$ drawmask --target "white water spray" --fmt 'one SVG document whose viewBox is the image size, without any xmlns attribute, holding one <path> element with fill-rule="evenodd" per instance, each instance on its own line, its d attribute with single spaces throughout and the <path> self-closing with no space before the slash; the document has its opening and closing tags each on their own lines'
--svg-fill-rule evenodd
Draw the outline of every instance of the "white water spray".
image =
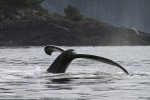
<svg viewBox="0 0 150 100">
<path fill-rule="evenodd" d="M 140 34 L 136 28 L 132 28 L 136 33 L 139 37 L 140 35 Z"/>
</svg>

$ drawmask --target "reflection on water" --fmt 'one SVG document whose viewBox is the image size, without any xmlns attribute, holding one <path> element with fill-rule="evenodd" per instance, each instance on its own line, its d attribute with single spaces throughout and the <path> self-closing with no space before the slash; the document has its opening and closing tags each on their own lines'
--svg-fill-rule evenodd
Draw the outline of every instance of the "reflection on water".
<svg viewBox="0 0 150 100">
<path fill-rule="evenodd" d="M 73 61 L 66 73 L 62 74 L 55 74 L 47 73 L 46 70 L 56 57 L 59 53 L 56 53 L 51 56 L 44 54 L 43 47 L 31 47 L 27 48 L 0 48 L 0 99 L 59 99 L 83 99 L 112 100 L 116 99 L 118 100 L 122 99 L 129 100 L 149 100 L 150 98 L 149 91 L 150 93 L 150 55 L 149 50 L 150 52 L 150 47 L 69 47 L 74 49 L 78 52 L 83 53 L 94 54 L 100 56 L 106 57 L 116 61 L 127 69 L 130 73 L 130 75 L 126 75 L 119 69 L 113 66 L 89 60 L 79 59 Z M 65 49 L 70 48 L 68 47 L 64 47 Z"/>
</svg>

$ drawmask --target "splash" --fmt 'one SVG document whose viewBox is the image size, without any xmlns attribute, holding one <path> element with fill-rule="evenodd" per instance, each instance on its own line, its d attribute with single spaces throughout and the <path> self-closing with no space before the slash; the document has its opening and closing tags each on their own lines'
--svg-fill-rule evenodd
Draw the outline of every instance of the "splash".
<svg viewBox="0 0 150 100">
<path fill-rule="evenodd" d="M 140 35 L 140 34 L 137 30 L 136 28 L 132 28 L 136 33 L 139 37 Z"/>
</svg>

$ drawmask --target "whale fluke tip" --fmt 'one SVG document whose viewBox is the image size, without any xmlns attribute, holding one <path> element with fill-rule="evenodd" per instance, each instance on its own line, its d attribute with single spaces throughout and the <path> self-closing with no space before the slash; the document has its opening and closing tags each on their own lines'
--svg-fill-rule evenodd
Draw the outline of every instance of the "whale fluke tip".
<svg viewBox="0 0 150 100">
<path fill-rule="evenodd" d="M 45 46 L 44 50 L 47 55 L 51 55 L 53 51 L 54 52 L 56 51 L 60 52 L 64 52 L 65 51 L 61 48 L 54 45 L 47 45 L 49 46 Z"/>
</svg>

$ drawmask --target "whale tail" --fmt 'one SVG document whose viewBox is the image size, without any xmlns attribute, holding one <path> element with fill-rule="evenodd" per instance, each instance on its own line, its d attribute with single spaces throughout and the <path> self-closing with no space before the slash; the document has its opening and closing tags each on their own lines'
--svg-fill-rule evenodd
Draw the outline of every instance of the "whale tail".
<svg viewBox="0 0 150 100">
<path fill-rule="evenodd" d="M 44 49 L 45 53 L 49 55 L 53 54 L 51 53 L 56 51 L 58 52 L 62 52 L 61 53 L 65 51 L 61 48 L 56 46 L 50 45 L 51 46 L 46 46 Z"/>
<path fill-rule="evenodd" d="M 108 64 L 113 65 L 121 69 L 127 74 L 129 75 L 128 71 L 120 65 L 117 63 L 111 60 L 106 58 L 93 55 L 81 54 L 76 54 L 76 57 L 74 58 L 84 58 L 94 60 L 99 61 L 103 63 L 107 63 Z"/>
</svg>

